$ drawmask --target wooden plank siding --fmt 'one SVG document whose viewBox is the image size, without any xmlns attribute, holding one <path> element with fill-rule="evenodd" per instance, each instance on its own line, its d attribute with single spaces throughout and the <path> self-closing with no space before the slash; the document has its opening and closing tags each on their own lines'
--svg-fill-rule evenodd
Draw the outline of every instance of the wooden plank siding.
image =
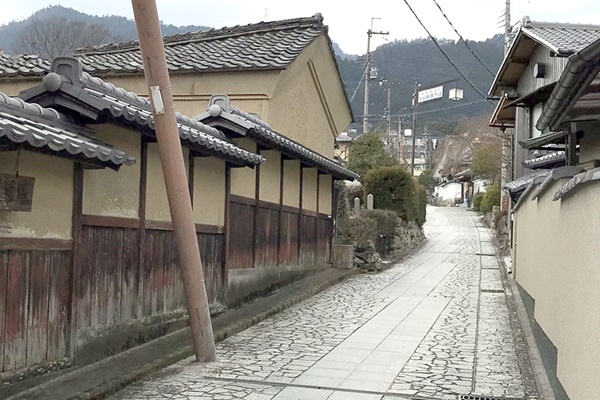
<svg viewBox="0 0 600 400">
<path fill-rule="evenodd" d="M 333 233 L 333 221 L 326 215 L 303 210 L 301 218 L 298 209 L 277 204 L 260 201 L 256 212 L 255 200 L 231 195 L 231 211 L 229 257 L 229 268 L 239 269 L 248 268 L 274 267 L 278 265 L 293 265 L 304 264 L 309 265 L 330 263 L 331 245 Z M 255 215 L 257 220 L 254 225 Z M 255 257 L 252 252 L 257 252 Z"/>
<path fill-rule="evenodd" d="M 0 372 L 7 372 L 17 370 L 36 365 L 60 360 L 68 356 L 70 344 L 70 318 L 69 311 L 70 292 L 69 287 L 71 268 L 71 250 L 2 250 L 0 254 L 0 325 Z"/>
<path fill-rule="evenodd" d="M 146 229 L 142 249 L 144 264 L 139 264 L 139 235 L 137 229 L 84 225 L 82 231 L 81 252 L 91 260 L 86 267 L 81 267 L 80 290 L 75 302 L 78 308 L 79 320 L 79 328 L 113 325 L 137 318 L 158 316 L 185 309 L 185 296 L 178 263 L 177 248 L 173 231 L 162 229 Z M 202 259 L 208 298 L 211 303 L 223 292 L 223 257 L 224 235 L 220 233 L 197 233 Z"/>
</svg>

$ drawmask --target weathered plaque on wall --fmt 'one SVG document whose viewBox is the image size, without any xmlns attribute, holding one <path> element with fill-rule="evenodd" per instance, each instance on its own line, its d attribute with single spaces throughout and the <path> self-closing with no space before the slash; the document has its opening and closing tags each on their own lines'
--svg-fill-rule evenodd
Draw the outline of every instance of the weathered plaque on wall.
<svg viewBox="0 0 600 400">
<path fill-rule="evenodd" d="M 31 177 L 16 176 L 7 174 L 0 174 L 0 211 L 13 211 L 30 212 L 32 207 L 32 203 L 34 184 L 35 178 Z"/>
</svg>

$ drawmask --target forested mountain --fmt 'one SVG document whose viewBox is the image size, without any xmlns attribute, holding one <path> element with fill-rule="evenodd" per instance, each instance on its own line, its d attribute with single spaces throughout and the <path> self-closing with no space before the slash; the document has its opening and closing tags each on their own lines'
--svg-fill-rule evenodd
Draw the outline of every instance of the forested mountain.
<svg viewBox="0 0 600 400">
<path fill-rule="evenodd" d="M 21 52 L 17 45 L 17 40 L 20 35 L 22 30 L 27 27 L 31 20 L 51 18 L 64 18 L 69 21 L 79 21 L 89 24 L 99 24 L 107 28 L 110 34 L 107 42 L 116 42 L 137 39 L 137 33 L 134 21 L 125 17 L 112 15 L 113 16 L 95 16 L 82 13 L 73 9 L 60 6 L 51 6 L 38 11 L 28 18 L 22 21 L 11 22 L 0 26 L 0 48 L 7 53 L 17 53 Z M 210 29 L 210 27 L 202 26 L 182 26 L 178 27 L 170 24 L 161 24 L 161 29 L 164 35 L 168 35 Z"/>
<path fill-rule="evenodd" d="M 444 99 L 427 102 L 419 105 L 418 123 L 428 121 L 430 126 L 435 121 L 457 120 L 465 117 L 493 111 L 495 105 L 484 98 L 503 59 L 503 36 L 497 35 L 483 42 L 469 41 L 469 45 L 494 74 L 490 73 L 471 53 L 465 43 L 448 40 L 438 40 L 441 47 L 451 60 L 475 86 L 481 94 L 471 87 L 430 39 L 395 41 L 378 47 L 372 54 L 373 66 L 379 69 L 378 78 L 370 81 L 370 92 L 369 120 L 375 127 L 382 122 L 382 116 L 387 105 L 387 84 L 378 84 L 382 78 L 390 81 L 392 94 L 391 109 L 394 127 L 398 122 L 398 116 L 403 114 L 408 124 L 412 121 L 412 98 L 415 82 L 419 82 L 424 88 L 450 80 L 461 79 L 456 83 L 444 84 Z M 365 62 L 364 56 L 354 59 L 348 57 L 338 56 L 338 63 L 349 99 L 357 92 L 351 104 L 356 122 L 362 122 L 364 95 L 364 82 L 361 83 Z M 448 90 L 456 85 L 464 90 L 464 99 L 460 101 L 448 101 Z"/>
</svg>

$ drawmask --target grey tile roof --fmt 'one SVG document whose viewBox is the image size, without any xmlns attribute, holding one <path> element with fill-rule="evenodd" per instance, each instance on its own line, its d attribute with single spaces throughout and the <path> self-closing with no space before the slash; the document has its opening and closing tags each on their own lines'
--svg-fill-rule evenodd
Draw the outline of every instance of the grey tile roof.
<svg viewBox="0 0 600 400">
<path fill-rule="evenodd" d="M 307 164 L 323 170 L 335 176 L 343 179 L 352 180 L 358 179 L 359 175 L 345 168 L 338 163 L 300 144 L 273 130 L 270 125 L 256 116 L 245 112 L 231 105 L 227 96 L 223 95 L 217 95 L 211 98 L 211 104 L 208 111 L 197 116 L 195 118 L 202 121 L 209 121 L 219 117 L 224 118 L 235 124 L 241 125 L 247 132 L 250 135 L 256 136 L 259 140 L 273 147 L 291 155 L 295 158 Z"/>
<path fill-rule="evenodd" d="M 528 160 L 524 161 L 523 164 L 528 168 L 533 169 L 551 165 L 560 164 L 564 165 L 566 157 L 564 151 L 558 151 Z"/>
<path fill-rule="evenodd" d="M 525 189 L 535 178 L 540 177 L 544 177 L 549 174 L 550 174 L 552 170 L 546 169 L 538 169 L 530 172 L 529 174 L 507 183 L 503 186 L 503 190 L 504 189 L 510 193 L 514 193 L 519 192 Z"/>
<path fill-rule="evenodd" d="M 49 70 L 51 62 L 36 55 L 10 55 L 3 53 L 0 49 L 0 78 L 19 76 L 40 76 L 45 75 Z"/>
<path fill-rule="evenodd" d="M 137 126 L 148 128 L 154 131 L 154 122 L 150 102 L 146 99 L 81 71 L 81 63 L 76 59 L 68 57 L 54 59 L 51 69 L 52 72 L 45 77 L 42 86 L 25 91 L 20 95 L 27 98 L 39 96 L 40 92 L 65 91 L 69 96 L 73 97 L 109 117 Z M 231 159 L 241 164 L 252 166 L 262 163 L 264 159 L 257 155 L 244 150 L 227 141 L 224 135 L 216 129 L 177 113 L 176 115 L 180 138 L 190 145 L 196 146 L 210 154 L 222 158 Z M 66 75 L 61 76 L 56 73 L 58 69 Z"/>
<path fill-rule="evenodd" d="M 559 23 L 537 22 L 528 21 L 522 26 L 521 30 L 527 35 L 546 46 L 557 53 L 567 54 L 576 52 L 584 48 L 600 38 L 600 25 L 589 25 L 577 24 Z"/>
<path fill-rule="evenodd" d="M 164 38 L 167 61 L 170 72 L 203 72 L 212 71 L 284 69 L 291 64 L 302 51 L 316 38 L 327 31 L 320 13 L 312 17 L 260 23 L 168 36 Z M 83 63 L 85 71 L 94 75 L 101 75 L 113 73 L 136 73 L 144 70 L 137 40 L 128 42 L 98 46 L 93 48 L 76 50 L 75 56 Z"/>
<path fill-rule="evenodd" d="M 18 98 L 12 98 L 0 92 L 0 143 L 18 146 L 24 145 L 31 150 L 37 150 L 68 158 L 72 158 L 82 161 L 88 160 L 97 164 L 101 164 L 116 169 L 123 165 L 134 165 L 135 159 L 121 151 L 97 140 L 89 136 L 81 129 L 68 123 L 56 110 L 44 108 L 36 104 L 26 102 Z"/>
</svg>

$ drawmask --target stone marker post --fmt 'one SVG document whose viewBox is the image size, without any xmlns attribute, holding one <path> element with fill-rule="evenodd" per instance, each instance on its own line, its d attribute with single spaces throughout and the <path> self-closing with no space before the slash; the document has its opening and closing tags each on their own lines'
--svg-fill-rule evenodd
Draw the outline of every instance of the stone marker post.
<svg viewBox="0 0 600 400">
<path fill-rule="evenodd" d="M 367 197 L 367 210 L 373 210 L 374 206 L 373 208 L 374 196 L 372 194 L 368 194 Z"/>
<path fill-rule="evenodd" d="M 360 200 L 357 196 L 354 200 L 354 214 L 355 216 L 359 216 L 360 214 Z"/>
</svg>

